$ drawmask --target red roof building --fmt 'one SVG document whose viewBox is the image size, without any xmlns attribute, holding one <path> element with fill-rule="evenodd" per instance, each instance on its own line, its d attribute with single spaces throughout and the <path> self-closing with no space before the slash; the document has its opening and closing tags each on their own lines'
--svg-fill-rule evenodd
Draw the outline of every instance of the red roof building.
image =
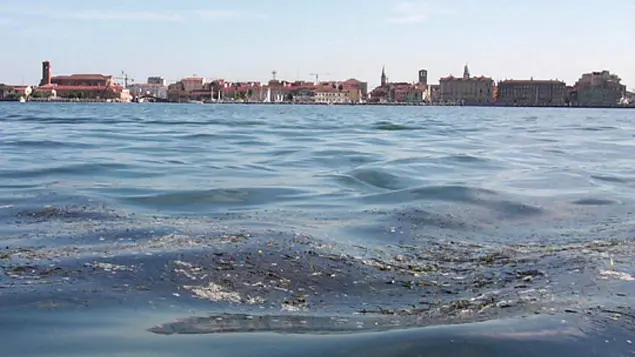
<svg viewBox="0 0 635 357">
<path fill-rule="evenodd" d="M 125 88 L 115 84 L 111 75 L 95 74 L 77 74 L 52 76 L 51 65 L 49 61 L 42 62 L 42 74 L 41 85 L 35 89 L 35 93 L 46 93 L 53 94 L 60 97 L 68 97 L 84 99 L 115 99 L 120 98 Z"/>
</svg>

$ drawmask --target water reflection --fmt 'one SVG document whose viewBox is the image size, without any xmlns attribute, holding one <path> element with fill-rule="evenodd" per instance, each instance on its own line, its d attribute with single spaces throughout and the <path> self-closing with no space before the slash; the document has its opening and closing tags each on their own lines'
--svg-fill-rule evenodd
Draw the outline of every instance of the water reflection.
<svg viewBox="0 0 635 357">
<path fill-rule="evenodd" d="M 596 312 L 585 315 L 574 314 L 531 317 L 471 324 L 406 329 L 380 332 L 348 333 L 328 331 L 319 325 L 332 318 L 306 318 L 305 329 L 302 334 L 295 334 L 291 329 L 282 334 L 275 331 L 276 324 L 264 326 L 273 320 L 259 320 L 263 323 L 251 333 L 206 334 L 202 332 L 219 316 L 210 319 L 194 318 L 181 321 L 181 328 L 199 329 L 197 334 L 177 334 L 167 335 L 148 332 L 146 324 L 173 317 L 184 312 L 150 311 L 113 311 L 104 309 L 91 312 L 72 310 L 18 312 L 2 311 L 0 322 L 0 334 L 3 338 L 3 356 L 12 357 L 48 356 L 52 357 L 99 356 L 246 356 L 281 357 L 289 356 L 406 357 L 500 357 L 515 356 L 526 357 L 551 356 L 608 357 L 635 356 L 633 318 L 613 320 Z M 284 320 L 286 316 L 278 316 L 272 319 Z M 312 327 L 316 327 L 316 333 L 309 332 Z"/>
</svg>

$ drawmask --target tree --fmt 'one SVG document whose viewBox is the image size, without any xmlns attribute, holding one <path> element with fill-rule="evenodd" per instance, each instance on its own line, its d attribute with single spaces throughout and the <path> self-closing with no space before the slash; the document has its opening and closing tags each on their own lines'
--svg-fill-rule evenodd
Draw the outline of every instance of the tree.
<svg viewBox="0 0 635 357">
<path fill-rule="evenodd" d="M 252 98 L 253 94 L 254 94 L 253 89 L 249 89 L 247 92 L 247 94 L 248 98 Z"/>
<path fill-rule="evenodd" d="M 342 84 L 339 84 L 338 89 L 340 92 L 342 91 L 344 87 L 343 86 Z"/>
<path fill-rule="evenodd" d="M 285 96 L 285 100 L 289 101 L 293 101 L 294 97 L 292 93 L 289 93 Z"/>
</svg>

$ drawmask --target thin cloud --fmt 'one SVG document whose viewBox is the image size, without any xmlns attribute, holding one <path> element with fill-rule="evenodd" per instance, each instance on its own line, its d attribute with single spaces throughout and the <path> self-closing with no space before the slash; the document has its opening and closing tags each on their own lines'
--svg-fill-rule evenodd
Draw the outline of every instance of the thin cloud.
<svg viewBox="0 0 635 357">
<path fill-rule="evenodd" d="M 182 16 L 178 14 L 174 14 L 157 12 L 108 12 L 86 11 L 82 12 L 67 13 L 61 14 L 62 13 L 55 14 L 52 16 L 63 19 L 67 19 L 105 21 L 146 21 L 169 22 L 179 22 L 183 20 Z"/>
<path fill-rule="evenodd" d="M 237 17 L 238 15 L 239 14 L 234 11 L 228 10 L 200 10 L 195 12 L 197 16 L 203 19 L 210 20 L 215 20 L 232 17 Z"/>
<path fill-rule="evenodd" d="M 404 2 L 398 3 L 394 9 L 395 16 L 388 18 L 389 22 L 396 24 L 407 24 L 424 22 L 431 16 L 437 14 L 447 13 L 448 11 L 431 4 L 429 1 L 416 1 L 411 2 Z"/>
<path fill-rule="evenodd" d="M 2 18 L 0 18 L 0 26 L 7 26 L 14 25 L 15 23 L 15 21 L 10 19 Z"/>
<path fill-rule="evenodd" d="M 50 11 L 32 8 L 14 8 L 0 7 L 3 12 L 29 16 L 41 17 L 62 20 L 95 21 L 134 21 L 157 22 L 184 22 L 188 20 L 199 20 L 212 21 L 230 18 L 239 17 L 239 13 L 229 10 L 201 10 L 182 12 L 133 11 L 98 11 L 94 10 L 58 11 Z"/>
<path fill-rule="evenodd" d="M 193 12 L 195 15 L 204 20 L 212 20 L 210 21 L 232 18 L 237 18 L 246 19 L 251 18 L 262 19 L 268 17 L 264 14 L 260 13 L 241 13 L 231 10 L 199 10 Z"/>
</svg>

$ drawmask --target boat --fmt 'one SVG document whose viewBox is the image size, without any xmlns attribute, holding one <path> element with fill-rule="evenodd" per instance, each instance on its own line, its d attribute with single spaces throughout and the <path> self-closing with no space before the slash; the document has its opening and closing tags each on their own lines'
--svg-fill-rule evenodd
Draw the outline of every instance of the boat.
<svg viewBox="0 0 635 357">
<path fill-rule="evenodd" d="M 204 104 L 204 102 L 203 101 L 189 100 L 188 103 L 193 104 Z"/>
<path fill-rule="evenodd" d="M 20 103 L 25 103 L 26 101 L 27 100 L 23 97 L 20 97 L 19 100 Z"/>
</svg>

